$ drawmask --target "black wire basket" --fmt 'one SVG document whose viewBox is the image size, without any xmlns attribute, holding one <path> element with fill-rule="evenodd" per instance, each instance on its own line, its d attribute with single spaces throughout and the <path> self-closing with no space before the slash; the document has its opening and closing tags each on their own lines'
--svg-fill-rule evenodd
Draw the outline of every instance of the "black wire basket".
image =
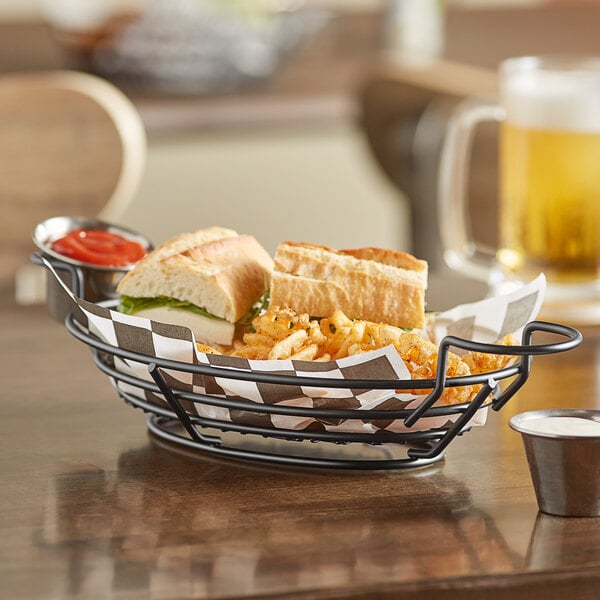
<svg viewBox="0 0 600 600">
<path fill-rule="evenodd" d="M 148 413 L 147 428 L 159 441 L 216 456 L 256 461 L 291 466 L 361 470 L 382 469 L 403 469 L 425 466 L 439 461 L 454 438 L 467 432 L 476 413 L 483 409 L 500 410 L 528 380 L 534 356 L 558 353 L 578 347 L 582 340 L 581 332 L 569 326 L 541 321 L 531 321 L 523 329 L 520 345 L 502 345 L 476 342 L 446 335 L 439 345 L 435 379 L 410 380 L 388 379 L 341 379 L 243 370 L 160 358 L 108 343 L 90 332 L 74 310 L 67 317 L 65 323 L 67 330 L 90 348 L 96 367 L 108 376 L 125 402 Z M 265 404 L 242 398 L 234 398 L 182 389 L 174 382 L 173 373 L 185 375 L 251 382 L 286 387 L 364 390 L 422 390 L 423 400 L 414 408 L 361 410 L 350 408 L 292 406 L 284 404 Z M 476 375 L 453 377 L 446 376 L 451 351 L 513 356 L 509 366 Z M 320 427 L 301 429 L 273 427 L 267 418 L 272 415 L 311 419 L 316 423 L 357 422 L 357 426 L 344 431 L 333 431 Z M 477 392 L 468 403 L 440 406 L 438 401 L 446 389 L 463 386 L 477 386 Z M 378 430 L 361 431 L 361 423 L 387 422 L 401 420 L 404 426 L 403 431 Z M 448 417 L 444 426 L 425 429 L 415 426 L 426 417 Z M 62 264 L 37 257 L 33 261 L 45 265 L 55 276 Z M 220 408 L 245 417 L 235 420 L 217 417 Z M 534 334 L 551 334 L 552 342 L 534 343 Z M 119 368 L 121 364 L 137 365 L 132 371 Z M 115 302 L 99 304 L 111 308 Z M 149 377 L 139 375 L 141 368 Z"/>
</svg>

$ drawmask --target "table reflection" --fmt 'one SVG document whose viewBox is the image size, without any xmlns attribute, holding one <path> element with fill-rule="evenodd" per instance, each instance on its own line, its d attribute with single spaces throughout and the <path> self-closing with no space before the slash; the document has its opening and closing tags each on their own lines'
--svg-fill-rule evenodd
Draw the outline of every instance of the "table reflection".
<svg viewBox="0 0 600 600">
<path fill-rule="evenodd" d="M 531 538 L 526 558 L 527 566 L 532 570 L 560 568 L 571 565 L 576 566 L 592 565 L 600 563 L 600 549 L 597 543 L 600 538 L 600 517 L 594 518 L 570 518 L 547 515 L 540 512 L 537 517 Z"/>
<path fill-rule="evenodd" d="M 446 476 L 440 466 L 404 474 L 346 475 L 254 468 L 221 461 L 194 459 L 150 445 L 120 454 L 117 472 L 89 469 L 59 473 L 51 480 L 39 545 L 46 547 L 63 547 L 68 556 L 64 593 L 86 596 L 87 591 L 99 595 L 135 589 L 150 589 L 152 598 L 224 595 L 237 591 L 256 594 L 274 592 L 283 585 L 300 590 L 322 586 L 335 588 L 382 580 L 402 582 L 487 571 L 506 572 L 524 559 L 510 549 L 489 517 L 472 505 L 469 492 L 458 480 Z M 369 494 L 358 497 L 353 483 L 359 481 L 364 491 L 364 477 L 372 478 Z M 312 485 L 323 496 L 331 499 L 315 504 L 306 497 Z M 411 485 L 410 501 L 402 492 L 403 485 Z M 177 493 L 168 486 L 176 478 Z"/>
</svg>

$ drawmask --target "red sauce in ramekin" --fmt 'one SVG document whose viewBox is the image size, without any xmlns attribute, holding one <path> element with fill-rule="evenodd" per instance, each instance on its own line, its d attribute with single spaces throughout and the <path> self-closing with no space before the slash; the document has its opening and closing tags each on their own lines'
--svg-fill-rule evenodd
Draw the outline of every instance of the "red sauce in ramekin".
<svg viewBox="0 0 600 600">
<path fill-rule="evenodd" d="M 55 241 L 50 246 L 54 252 L 79 261 L 97 265 L 119 267 L 133 264 L 140 260 L 147 252 L 143 245 L 135 241 L 127 239 L 119 235 L 105 230 L 95 229 L 76 229 Z"/>
</svg>

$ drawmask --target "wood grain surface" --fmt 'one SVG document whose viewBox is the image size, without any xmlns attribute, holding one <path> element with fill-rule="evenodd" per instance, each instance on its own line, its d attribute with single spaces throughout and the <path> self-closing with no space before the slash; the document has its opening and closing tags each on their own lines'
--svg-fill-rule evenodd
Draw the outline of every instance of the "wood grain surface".
<svg viewBox="0 0 600 600">
<path fill-rule="evenodd" d="M 106 378 L 93 366 L 88 349 L 47 316 L 45 309 L 4 306 L 0 312 L 4 393 L 0 408 L 0 474 L 0 597 L 13 599 L 74 598 L 528 598 L 596 598 L 600 577 L 600 519 L 567 519 L 539 514 L 519 436 L 506 425 L 509 415 L 528 409 L 568 406 L 599 407 L 600 329 L 587 329 L 583 346 L 566 354 L 535 358 L 530 381 L 502 411 L 490 414 L 487 424 L 453 441 L 443 462 L 419 471 L 359 473 L 268 467 L 234 461 L 216 460 L 166 445 L 147 433 L 142 413 L 123 404 Z"/>
</svg>

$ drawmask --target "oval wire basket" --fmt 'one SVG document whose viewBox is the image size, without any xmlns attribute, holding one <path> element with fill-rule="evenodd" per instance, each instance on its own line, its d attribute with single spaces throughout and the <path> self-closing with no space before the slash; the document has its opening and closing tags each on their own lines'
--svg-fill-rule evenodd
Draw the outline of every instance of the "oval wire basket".
<svg viewBox="0 0 600 600">
<path fill-rule="evenodd" d="M 336 379 L 317 377 L 303 377 L 264 372 L 252 372 L 162 359 L 123 349 L 103 341 L 86 331 L 71 314 L 66 321 L 67 331 L 91 348 L 96 366 L 112 380 L 124 401 L 149 413 L 148 429 L 165 440 L 196 448 L 215 455 L 250 459 L 292 465 L 360 469 L 413 467 L 426 465 L 442 458 L 445 449 L 452 440 L 469 429 L 469 422 L 477 411 L 488 406 L 497 412 L 524 385 L 529 377 L 533 356 L 563 352 L 576 347 L 582 340 L 581 332 L 568 326 L 532 320 L 525 328 L 521 346 L 506 346 L 468 341 L 452 336 L 445 337 L 440 344 L 436 380 L 410 380 Z M 168 383 L 165 371 L 176 371 L 224 379 L 251 381 L 283 386 L 397 390 L 418 389 L 431 390 L 417 408 L 394 410 L 365 410 L 268 405 L 242 399 L 236 400 L 180 390 Z M 271 414 L 313 418 L 330 422 L 338 420 L 402 420 L 408 429 L 424 416 L 459 416 L 449 427 L 410 432 L 377 431 L 363 433 L 283 429 L 203 417 L 186 407 L 189 403 L 222 408 L 258 415 Z M 333 442 L 337 444 L 402 444 L 408 446 L 406 458 L 355 458 L 341 454 L 330 457 L 284 451 L 286 446 L 280 444 L 272 451 L 237 443 L 228 443 L 214 431 L 248 434 L 293 442 Z M 517 357 L 517 362 L 511 366 L 481 374 L 462 377 L 446 377 L 447 359 L 450 348 Z M 470 402 L 456 405 L 434 406 L 446 387 L 479 385 L 480 389 Z M 152 381 L 117 370 L 114 358 L 146 365 Z M 562 341 L 537 345 L 531 344 L 535 332 L 545 332 L 562 336 Z M 144 391 L 164 398 L 165 406 L 146 400 Z M 119 389 L 122 382 L 141 391 L 139 395 Z M 504 389 L 500 383 L 510 380 Z"/>
<path fill-rule="evenodd" d="M 577 347 L 583 339 L 579 331 L 571 326 L 534 320 L 524 326 L 520 345 L 509 346 L 471 341 L 447 334 L 439 344 L 435 379 L 343 379 L 327 377 L 303 376 L 190 363 L 158 357 L 126 349 L 102 340 L 90 332 L 75 310 L 64 320 L 67 330 L 91 349 L 96 367 L 108 376 L 125 402 L 148 413 L 147 427 L 154 436 L 167 443 L 199 450 L 209 455 L 304 467 L 325 467 L 343 469 L 401 469 L 425 466 L 440 460 L 451 441 L 471 428 L 471 421 L 480 409 L 500 410 L 527 381 L 534 356 L 564 352 Z M 172 376 L 173 372 L 223 380 L 234 380 L 279 386 L 310 388 L 395 391 L 422 390 L 423 398 L 417 407 L 397 409 L 363 409 L 259 403 L 251 400 L 182 390 Z M 514 357 L 513 364 L 493 371 L 460 377 L 447 377 L 448 359 L 451 349 Z M 304 429 L 272 427 L 270 416 L 279 416 L 310 419 L 315 423 L 359 422 L 358 426 L 349 431 L 334 431 L 310 426 Z M 478 391 L 468 403 L 441 406 L 436 404 L 446 388 L 478 385 Z M 362 424 L 402 420 L 404 431 L 366 430 Z M 446 426 L 411 430 L 420 420 L 429 417 L 449 417 Z M 48 261 L 37 256 L 31 260 L 47 267 L 54 276 L 58 277 L 54 269 L 62 269 L 61 261 Z M 549 343 L 533 344 L 533 336 L 537 333 L 552 334 L 562 339 Z M 245 418 L 233 420 L 219 418 L 219 408 Z M 119 368 L 124 364 L 141 366 L 149 377 L 144 378 L 134 369 Z M 114 307 L 115 300 L 97 306 Z M 65 289 L 73 301 L 78 302 L 70 291 Z M 78 274 L 71 274 L 75 283 Z"/>
</svg>

